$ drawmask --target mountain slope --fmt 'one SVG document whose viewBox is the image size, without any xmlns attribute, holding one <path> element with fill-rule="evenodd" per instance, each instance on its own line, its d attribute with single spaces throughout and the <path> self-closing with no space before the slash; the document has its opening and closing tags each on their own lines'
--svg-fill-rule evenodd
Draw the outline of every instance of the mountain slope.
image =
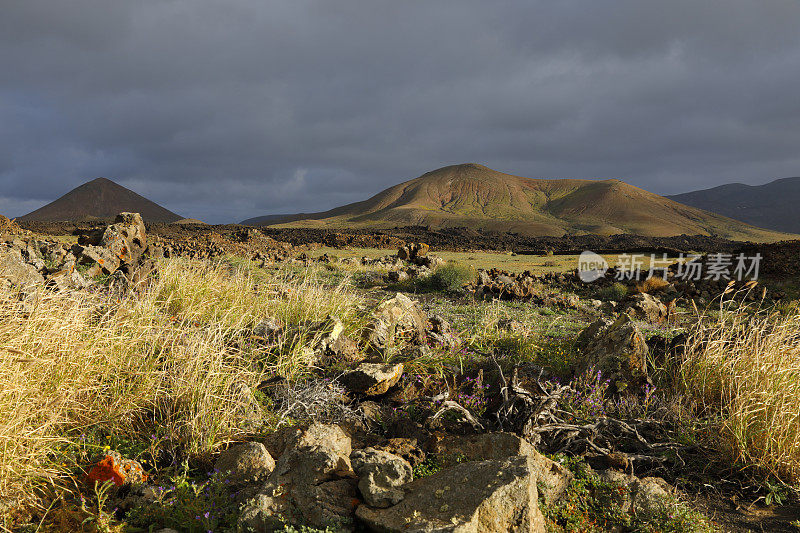
<svg viewBox="0 0 800 533">
<path fill-rule="evenodd" d="M 22 221 L 70 221 L 95 218 L 100 219 L 109 219 L 121 212 L 139 212 L 145 221 L 152 222 L 172 223 L 183 218 L 134 192 L 105 178 L 97 178 L 76 188 L 52 202 L 18 219 Z"/>
<path fill-rule="evenodd" d="M 779 179 L 763 185 L 755 186 L 738 183 L 728 184 L 708 189 L 690 192 L 666 197 L 681 203 L 722 214 L 757 226 L 785 232 L 800 233 L 800 209 L 796 206 L 800 205 L 800 177 Z"/>
<path fill-rule="evenodd" d="M 626 233 L 650 236 L 668 236 L 682 234 L 718 235 L 725 238 L 764 241 L 778 240 L 789 236 L 764 230 L 718 215 L 683 205 L 617 180 L 532 179 L 501 173 L 477 164 L 464 164 L 441 168 L 385 190 L 366 200 L 320 213 L 305 215 L 303 219 L 274 225 L 289 227 L 386 227 L 412 225 L 439 227 L 465 226 L 498 231 L 514 231 L 535 236 L 591 233 L 603 235 Z"/>
</svg>

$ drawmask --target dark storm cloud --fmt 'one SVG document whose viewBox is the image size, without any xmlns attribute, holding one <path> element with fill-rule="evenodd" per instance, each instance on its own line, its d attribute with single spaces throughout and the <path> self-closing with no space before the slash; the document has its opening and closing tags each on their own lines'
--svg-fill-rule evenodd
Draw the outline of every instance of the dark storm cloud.
<svg viewBox="0 0 800 533">
<path fill-rule="evenodd" d="M 476 161 L 503 171 L 533 177 L 615 177 L 665 195 L 731 181 L 759 183 L 800 173 L 800 112 L 796 88 L 800 82 L 800 4 L 794 1 L 542 1 L 538 2 L 294 0 L 288 2 L 212 0 L 142 0 L 135 2 L 27 0 L 4 3 L 0 26 L 0 212 L 19 216 L 91 178 L 107 176 L 179 213 L 213 222 L 232 221 L 266 213 L 322 210 L 355 200 L 445 164 Z"/>
</svg>

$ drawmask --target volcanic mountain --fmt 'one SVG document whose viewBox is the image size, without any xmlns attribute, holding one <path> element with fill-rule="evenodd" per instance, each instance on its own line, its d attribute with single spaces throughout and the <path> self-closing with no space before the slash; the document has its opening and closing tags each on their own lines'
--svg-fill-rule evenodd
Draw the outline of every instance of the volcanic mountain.
<svg viewBox="0 0 800 533">
<path fill-rule="evenodd" d="M 791 236 L 761 229 L 709 212 L 686 206 L 615 179 L 599 180 L 571 179 L 531 179 L 498 172 L 478 164 L 462 164 L 438 169 L 385 190 L 366 200 L 320 213 L 293 216 L 294 219 L 270 220 L 266 224 L 288 227 L 385 227 L 422 225 L 434 228 L 464 226 L 479 229 L 516 232 L 534 236 L 562 236 L 568 234 L 591 234 L 608 235 L 625 233 L 649 236 L 669 236 L 685 234 L 713 235 L 736 240 L 773 241 Z"/>
<path fill-rule="evenodd" d="M 692 206 L 708 210 L 765 228 L 781 231 L 800 233 L 800 176 L 775 180 L 764 185 L 754 186 L 738 183 L 728 184 L 708 189 L 669 196 L 667 198 Z"/>
<path fill-rule="evenodd" d="M 112 219 L 120 212 L 139 212 L 145 221 L 152 222 L 170 223 L 175 222 L 183 218 L 134 192 L 106 178 L 97 178 L 74 189 L 52 202 L 38 209 L 19 218 L 20 221 L 73 221 L 91 219 Z"/>
</svg>

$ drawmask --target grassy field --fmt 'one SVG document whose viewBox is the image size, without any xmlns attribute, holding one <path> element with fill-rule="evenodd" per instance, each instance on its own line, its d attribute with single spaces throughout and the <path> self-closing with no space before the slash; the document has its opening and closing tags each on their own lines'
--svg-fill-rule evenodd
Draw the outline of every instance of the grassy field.
<svg viewBox="0 0 800 533">
<path fill-rule="evenodd" d="M 0 289 L 0 411 L 11 415 L 0 419 L 0 496 L 18 496 L 45 506 L 54 494 L 61 494 L 51 516 L 70 521 L 77 532 L 82 519 L 104 520 L 109 526 L 85 531 L 135 531 L 102 511 L 102 502 L 82 485 L 88 463 L 108 446 L 140 461 L 160 482 L 195 487 L 187 477 L 205 473 L 210 460 L 231 442 L 262 438 L 282 423 L 303 422 L 288 417 L 282 406 L 260 394 L 246 394 L 272 375 L 284 376 L 292 383 L 308 383 L 335 375 L 341 367 L 316 367 L 307 349 L 321 333 L 308 325 L 340 318 L 346 334 L 359 339 L 374 306 L 395 293 L 377 285 L 363 290 L 355 278 L 366 267 L 281 265 L 263 269 L 244 259 L 229 258 L 214 262 L 164 259 L 151 283 L 137 293 L 110 296 L 101 291 L 81 293 L 44 293 L 33 312 L 21 313 L 12 293 Z M 590 422 L 601 416 L 668 421 L 688 447 L 703 445 L 712 460 L 751 473 L 777 494 L 787 494 L 800 478 L 800 433 L 797 429 L 800 400 L 800 320 L 795 307 L 784 315 L 733 306 L 686 323 L 690 335 L 686 358 L 650 362 L 655 389 L 618 399 L 606 393 L 603 383 L 576 372 L 582 356 L 574 344 L 578 333 L 598 316 L 581 309 L 557 309 L 520 301 L 483 301 L 450 292 L 427 292 L 415 295 L 427 314 L 447 318 L 463 342 L 455 348 L 432 347 L 409 359 L 403 353 L 386 352 L 386 361 L 402 360 L 409 379 L 419 379 L 427 396 L 448 391 L 473 403 L 465 404 L 480 416 L 493 398 L 468 387 L 477 372 L 500 367 L 507 375 L 515 365 L 538 365 L 575 389 L 575 397 L 558 407 L 575 419 Z M 442 257 L 481 268 L 496 266 L 509 270 L 561 271 L 574 268 L 578 256 L 514 256 L 502 254 L 442 253 Z M 127 517 L 141 526 L 173 524 L 180 530 L 218 503 L 190 497 L 163 512 L 163 518 Z M 259 323 L 275 317 L 294 333 L 272 346 L 253 335 Z M 573 503 L 583 521 L 598 511 L 591 494 L 603 488 L 586 479 L 593 486 L 585 493 L 577 491 Z M 699 531 L 690 525 L 677 527 L 671 514 L 656 526 L 654 517 L 638 517 L 651 525 L 635 531 Z M 372 249 L 318 249 L 315 254 L 330 253 L 342 257 L 380 257 L 393 251 Z M 672 333 L 661 326 L 641 324 L 644 335 Z M 79 503 L 81 497 L 94 498 L 98 510 L 91 514 Z M 568 521 L 576 517 L 562 509 L 551 512 Z M 186 513 L 188 522 L 178 521 L 176 508 Z M 512 330 L 502 325 L 511 319 L 519 324 Z"/>
<path fill-rule="evenodd" d="M 577 268 L 579 255 L 517 255 L 509 253 L 495 252 L 467 252 L 431 251 L 432 254 L 439 256 L 448 261 L 453 261 L 472 266 L 477 269 L 486 269 L 497 268 L 513 272 L 519 272 L 530 271 L 535 273 L 558 272 L 566 272 Z M 366 257 L 373 259 L 396 253 L 393 249 L 365 248 L 339 248 L 323 247 L 313 251 L 310 255 L 315 258 L 326 254 L 340 258 L 359 258 Z M 609 254 L 603 256 L 610 266 L 619 264 L 619 254 Z M 642 255 L 642 268 L 647 269 L 650 265 L 650 255 Z M 678 260 L 673 257 L 669 260 Z"/>
</svg>

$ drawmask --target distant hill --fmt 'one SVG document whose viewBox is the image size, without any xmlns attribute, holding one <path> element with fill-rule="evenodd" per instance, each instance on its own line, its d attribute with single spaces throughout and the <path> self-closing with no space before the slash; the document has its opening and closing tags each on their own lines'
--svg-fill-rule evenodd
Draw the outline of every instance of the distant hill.
<svg viewBox="0 0 800 533">
<path fill-rule="evenodd" d="M 128 189 L 106 178 L 97 178 L 74 189 L 52 202 L 38 209 L 19 218 L 20 221 L 70 221 L 99 219 L 103 220 L 112 219 L 120 212 L 139 212 L 145 221 L 153 222 L 172 223 L 184 218 L 172 212 Z"/>
<path fill-rule="evenodd" d="M 314 215 L 312 214 L 300 213 L 298 214 L 277 214 L 255 217 L 239 222 L 243 225 L 261 226 L 294 221 L 302 219 Z"/>
<path fill-rule="evenodd" d="M 636 234 L 646 236 L 670 236 L 683 234 L 716 235 L 724 238 L 759 241 L 774 241 L 790 236 L 758 228 L 712 213 L 684 205 L 614 179 L 602 180 L 567 179 L 532 179 L 502 173 L 477 164 L 464 164 L 441 168 L 387 189 L 368 199 L 324 212 L 297 216 L 298 220 L 264 223 L 270 225 L 288 227 L 384 227 L 422 225 L 436 228 L 464 226 L 479 229 L 516 232 L 533 236 L 558 236 L 578 234 Z"/>
<path fill-rule="evenodd" d="M 681 203 L 722 214 L 757 226 L 774 230 L 796 233 L 800 233 L 800 176 L 775 180 L 764 185 L 754 186 L 738 183 L 728 184 L 708 189 L 668 196 L 666 197 Z"/>
</svg>

